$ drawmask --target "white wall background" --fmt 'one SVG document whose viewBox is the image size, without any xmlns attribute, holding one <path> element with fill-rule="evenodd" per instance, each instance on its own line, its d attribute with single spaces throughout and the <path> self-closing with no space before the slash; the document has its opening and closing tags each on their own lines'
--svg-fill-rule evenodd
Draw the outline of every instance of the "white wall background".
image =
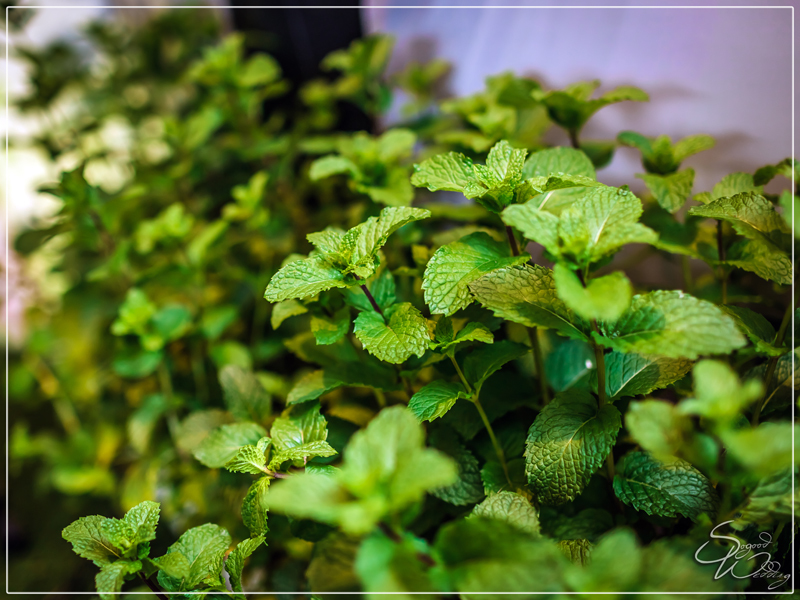
<svg viewBox="0 0 800 600">
<path fill-rule="evenodd" d="M 735 170 L 749 171 L 792 155 L 792 2 L 772 2 L 785 5 L 778 8 L 636 8 L 646 2 L 617 1 L 618 8 L 603 8 L 596 1 L 592 7 L 567 7 L 578 2 L 559 2 L 560 8 L 520 8 L 546 2 L 506 0 L 503 5 L 519 8 L 498 8 L 497 2 L 463 1 L 478 8 L 454 8 L 438 1 L 412 2 L 420 8 L 397 8 L 400 0 L 369 0 L 370 7 L 363 10 L 365 28 L 370 32 L 387 32 L 398 38 L 391 68 L 400 68 L 422 46 L 432 56 L 445 58 L 454 65 L 450 88 L 456 96 L 481 91 L 485 77 L 507 70 L 537 78 L 547 89 L 557 89 L 580 79 L 601 79 L 600 93 L 622 84 L 638 85 L 650 94 L 650 103 L 624 103 L 602 109 L 589 123 L 581 137 L 608 139 L 627 128 L 652 136 L 668 133 L 674 140 L 695 133 L 707 133 L 717 137 L 718 146 L 686 161 L 697 170 L 695 192 L 709 189 L 724 175 Z M 631 176 L 642 169 L 635 149 L 622 148 L 599 176 L 604 182 L 643 189 Z M 566 137 L 558 133 L 549 142 L 567 144 Z"/>
</svg>

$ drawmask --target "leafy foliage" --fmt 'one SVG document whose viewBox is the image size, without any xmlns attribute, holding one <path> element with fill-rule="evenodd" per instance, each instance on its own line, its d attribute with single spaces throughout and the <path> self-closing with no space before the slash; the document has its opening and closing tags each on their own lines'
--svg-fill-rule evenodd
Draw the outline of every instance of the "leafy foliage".
<svg viewBox="0 0 800 600">
<path fill-rule="evenodd" d="M 469 97 L 438 100 L 446 64 L 411 65 L 397 77 L 385 77 L 393 41 L 376 35 L 331 53 L 321 64 L 329 77 L 293 87 L 273 57 L 248 47 L 244 35 L 219 39 L 216 23 L 190 19 L 188 10 L 165 14 L 127 32 L 96 24 L 87 35 L 107 67 L 82 65 L 68 43 L 21 54 L 31 67 L 33 93 L 18 100 L 17 110 L 49 119 L 32 143 L 66 169 L 42 189 L 59 203 L 51 218 L 33 221 L 13 239 L 17 258 L 42 280 L 26 316 L 27 346 L 10 350 L 10 461 L 11 509 L 36 536 L 24 559 L 12 558 L 12 576 L 31 564 L 52 564 L 52 589 L 84 591 L 93 583 L 101 596 L 156 589 L 168 596 L 244 597 L 245 590 L 446 595 L 643 593 L 764 591 L 763 578 L 718 577 L 694 556 L 717 524 L 736 533 L 705 548 L 717 557 L 765 532 L 774 537 L 775 561 L 792 542 L 793 411 L 798 380 L 789 293 L 794 242 L 788 212 L 796 196 L 765 192 L 796 171 L 791 160 L 724 177 L 712 190 L 694 192 L 695 172 L 681 163 L 714 142 L 702 134 L 678 141 L 623 131 L 614 141 L 579 139 L 593 113 L 616 102 L 648 99 L 638 88 L 622 87 L 592 99 L 599 82 L 581 82 L 555 92 L 511 72 L 488 78 L 485 89 Z M 619 143 L 641 151 L 646 195 L 604 184 L 601 170 Z M 342 111 L 361 110 L 374 119 L 387 110 L 397 86 L 413 100 L 400 127 L 347 133 L 337 129 Z M 544 135 L 553 123 L 567 131 L 572 147 L 547 147 Z M 74 114 L 62 114 L 59 105 L 71 93 L 81 98 Z M 81 562 L 60 541 L 58 557 L 49 541 L 60 531 Z M 681 262 L 685 280 L 674 280 L 666 264 Z M 697 260 L 711 266 L 698 276 Z"/>
</svg>

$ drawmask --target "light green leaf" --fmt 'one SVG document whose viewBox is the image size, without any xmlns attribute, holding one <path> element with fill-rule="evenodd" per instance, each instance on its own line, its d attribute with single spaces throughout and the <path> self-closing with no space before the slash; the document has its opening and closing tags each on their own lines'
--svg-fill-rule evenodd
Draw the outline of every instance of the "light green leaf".
<svg viewBox="0 0 800 600">
<path fill-rule="evenodd" d="M 557 295 L 552 271 L 542 266 L 525 264 L 526 265 L 499 268 L 476 279 L 469 285 L 469 289 L 479 303 L 499 317 L 530 327 L 540 327 L 553 329 L 565 336 L 575 339 L 584 340 L 588 339 L 583 330 L 583 326 L 574 314 Z"/>
<path fill-rule="evenodd" d="M 680 459 L 673 458 L 662 461 L 645 452 L 632 452 L 621 458 L 613 484 L 616 495 L 624 502 L 648 514 L 666 517 L 686 516 L 696 521 L 701 514 L 707 513 L 713 516 L 716 511 L 719 501 L 716 493 L 709 480 L 689 463 Z"/>
<path fill-rule="evenodd" d="M 633 291 L 631 283 L 623 273 L 618 271 L 602 277 L 591 279 L 585 288 L 576 274 L 568 267 L 562 263 L 557 263 L 553 271 L 557 294 L 564 302 L 570 308 L 579 316 L 587 320 L 596 319 L 610 321 L 615 321 L 629 308 Z"/>
<path fill-rule="evenodd" d="M 700 152 L 711 148 L 715 146 L 715 141 L 713 137 L 705 134 L 698 134 L 685 137 L 674 144 L 673 151 L 674 159 L 679 163 L 691 156 Z"/>
<path fill-rule="evenodd" d="M 666 175 L 650 174 L 636 174 L 637 178 L 642 179 L 661 207 L 672 213 L 677 212 L 685 203 L 691 194 L 695 173 L 693 169 L 689 168 L 684 170 Z"/>
<path fill-rule="evenodd" d="M 170 591 L 180 591 L 193 589 L 206 579 L 213 580 L 219 577 L 223 564 L 224 555 L 231 543 L 231 538 L 226 530 L 216 525 L 208 523 L 188 530 L 167 550 L 167 554 L 179 553 L 185 556 L 189 563 L 189 573 L 182 581 L 172 577 L 160 570 L 158 577 L 158 583 Z"/>
<path fill-rule="evenodd" d="M 716 420 L 732 422 L 751 404 L 763 395 L 763 384 L 758 379 L 751 379 L 741 384 L 737 375 L 731 367 L 724 362 L 712 360 L 705 360 L 696 364 L 693 371 L 695 398 L 682 400 L 678 407 L 679 413 L 687 415 L 697 415 Z"/>
<path fill-rule="evenodd" d="M 434 546 L 446 568 L 452 584 L 450 588 L 466 600 L 488 599 L 497 600 L 508 597 L 506 593 L 515 592 L 522 598 L 532 591 L 556 593 L 565 589 L 563 581 L 563 571 L 568 562 L 551 541 L 536 538 L 508 523 L 495 519 L 476 517 L 456 520 L 446 524 L 438 532 Z"/>
<path fill-rule="evenodd" d="M 318 159 L 313 162 L 309 170 L 309 178 L 313 181 L 317 181 L 338 174 L 347 174 L 353 176 L 359 176 L 361 173 L 357 165 L 352 161 L 344 156 L 336 155 L 330 155 Z"/>
<path fill-rule="evenodd" d="M 143 564 L 139 561 L 133 561 L 122 560 L 102 566 L 100 572 L 96 575 L 95 580 L 97 590 L 100 596 L 104 600 L 114 600 L 121 590 L 126 575 L 133 574 L 141 570 Z"/>
<path fill-rule="evenodd" d="M 350 309 L 346 305 L 331 316 L 322 316 L 314 315 L 311 319 L 311 330 L 315 337 L 317 344 L 324 345 L 329 345 L 335 343 L 344 337 L 347 333 L 350 327 Z"/>
<path fill-rule="evenodd" d="M 242 574 L 245 559 L 249 557 L 264 541 L 264 535 L 259 536 L 245 540 L 239 543 L 229 555 L 225 563 L 225 569 L 230 576 L 231 586 L 234 592 L 243 593 L 242 584 Z"/>
<path fill-rule="evenodd" d="M 425 541 L 408 534 L 403 535 L 400 541 L 393 541 L 381 533 L 375 533 L 362 542 L 357 554 L 354 566 L 368 598 L 377 600 L 391 593 L 397 600 L 411 600 L 415 598 L 422 600 L 432 600 L 437 597 L 437 589 L 431 578 L 429 569 L 425 568 L 419 558 L 420 554 L 429 555 L 429 550 Z M 431 592 L 428 596 L 424 592 Z"/>
<path fill-rule="evenodd" d="M 256 474 L 261 474 L 266 472 L 266 460 L 264 450 L 259 450 L 255 445 L 245 445 L 240 448 L 235 456 L 224 465 L 227 470 L 233 472 Z"/>
<path fill-rule="evenodd" d="M 447 354 L 453 354 L 458 346 L 464 343 L 473 342 L 478 342 L 491 344 L 495 341 L 493 335 L 487 327 L 481 323 L 473 322 L 469 323 L 456 333 L 453 330 L 453 325 L 448 317 L 443 317 L 437 324 L 436 330 L 434 334 L 434 340 L 430 345 L 431 348 Z M 446 334 L 441 334 L 442 324 L 447 324 L 447 330 Z"/>
<path fill-rule="evenodd" d="M 504 223 L 519 230 L 526 238 L 542 245 L 551 254 L 557 257 L 560 251 L 559 228 L 559 217 L 554 214 L 543 209 L 537 201 L 533 200 L 523 204 L 515 204 L 505 208 L 502 215 Z"/>
<path fill-rule="evenodd" d="M 246 422 L 224 425 L 216 429 L 207 437 L 203 440 L 194 452 L 194 456 L 204 465 L 211 468 L 218 468 L 222 467 L 237 454 L 240 448 L 245 445 L 257 443 L 259 439 L 267 435 L 266 429 L 255 423 Z"/>
<path fill-rule="evenodd" d="M 625 425 L 632 438 L 644 449 L 657 458 L 666 459 L 677 455 L 684 445 L 687 437 L 692 431 L 691 420 L 680 413 L 672 403 L 656 400 L 646 400 L 637 402 L 631 402 L 625 415 Z"/>
<path fill-rule="evenodd" d="M 642 213 L 641 201 L 627 189 L 608 187 L 590 188 L 585 196 L 563 211 L 559 219 L 559 234 L 561 242 L 560 254 L 572 257 L 580 267 L 599 261 L 615 252 L 622 246 L 632 243 L 654 243 L 658 237 L 654 231 L 637 222 Z"/>
<path fill-rule="evenodd" d="M 464 361 L 464 373 L 466 378 L 476 390 L 480 390 L 484 382 L 507 363 L 520 357 L 528 352 L 528 347 L 507 340 L 503 340 L 490 346 L 483 346 L 471 352 Z"/>
<path fill-rule="evenodd" d="M 156 539 L 156 528 L 159 520 L 160 510 L 160 504 L 152 501 L 143 501 L 129 510 L 123 518 L 123 521 L 131 531 L 131 546 L 147 542 Z"/>
<path fill-rule="evenodd" d="M 291 299 L 303 299 L 335 287 L 343 288 L 348 286 L 343 280 L 344 275 L 320 256 L 314 256 L 291 262 L 280 269 L 270 281 L 265 292 L 265 298 L 272 303 Z"/>
<path fill-rule="evenodd" d="M 800 427 L 787 421 L 770 421 L 754 427 L 747 427 L 739 429 L 729 429 L 721 431 L 721 438 L 730 456 L 751 474 L 757 477 L 768 477 L 792 467 L 797 466 L 798 461 L 793 442 L 800 433 Z"/>
<path fill-rule="evenodd" d="M 282 462 L 288 460 L 299 461 L 314 456 L 331 456 L 337 452 L 326 442 L 328 433 L 326 420 L 319 412 L 320 408 L 317 403 L 296 405 L 286 410 L 281 417 L 275 420 L 272 426 L 271 432 L 273 443 L 273 457 L 270 463 L 270 468 L 278 468 Z"/>
<path fill-rule="evenodd" d="M 227 408 L 236 419 L 260 422 L 269 417 L 271 413 L 271 398 L 253 373 L 237 365 L 226 365 L 219 371 L 219 380 Z"/>
<path fill-rule="evenodd" d="M 409 403 L 409 408 L 417 417 L 421 421 L 432 421 L 446 414 L 459 398 L 466 398 L 466 392 L 461 384 L 448 382 L 441 380 L 435 380 L 422 388 L 413 395 Z"/>
<path fill-rule="evenodd" d="M 425 187 L 431 191 L 451 191 L 464 193 L 467 198 L 471 198 L 481 194 L 485 191 L 476 185 L 473 165 L 472 161 L 461 153 L 452 152 L 434 156 L 414 166 L 414 173 L 411 178 L 412 185 L 419 187 Z"/>
<path fill-rule="evenodd" d="M 582 151 L 567 147 L 554 147 L 532 153 L 525 163 L 522 170 L 522 177 L 526 179 L 534 177 L 547 176 L 554 174 L 565 174 L 585 176 L 591 179 L 596 179 L 596 173 L 594 167 L 589 159 Z"/>
<path fill-rule="evenodd" d="M 424 291 L 425 301 L 433 314 L 443 314 L 448 316 L 470 304 L 471 300 L 468 286 L 479 277 L 498 268 L 526 263 L 529 259 L 529 255 L 512 256 L 507 244 L 495 241 L 485 233 L 476 232 L 438 249 L 429 262 L 425 270 L 422 287 Z"/>
<path fill-rule="evenodd" d="M 572 390 L 560 393 L 539 414 L 529 430 L 525 454 L 528 479 L 540 502 L 548 504 L 560 504 L 571 501 L 583 491 L 592 475 L 602 465 L 614 444 L 621 425 L 621 413 L 612 405 L 606 405 L 599 409 L 595 398 L 587 392 Z"/>
<path fill-rule="evenodd" d="M 709 201 L 717 200 L 723 198 L 728 198 L 739 194 L 751 192 L 758 194 L 762 194 L 762 187 L 755 184 L 753 175 L 741 172 L 731 173 L 727 175 L 715 185 L 710 195 Z M 702 203 L 707 204 L 708 200 Z"/>
<path fill-rule="evenodd" d="M 311 372 L 300 378 L 290 392 L 287 398 L 287 404 L 290 405 L 314 400 L 326 393 L 343 386 L 366 387 L 388 391 L 397 391 L 400 387 L 393 372 L 371 364 L 343 362 L 335 366 Z"/>
<path fill-rule="evenodd" d="M 399 364 L 408 359 L 412 354 L 421 357 L 428 348 L 430 338 L 426 320 L 418 310 L 411 303 L 399 303 L 385 310 L 385 318 L 375 311 L 365 311 L 360 313 L 353 324 L 356 337 L 363 343 L 365 349 L 382 361 Z"/>
<path fill-rule="evenodd" d="M 704 354 L 726 354 L 745 345 L 745 339 L 738 330 L 733 320 L 715 305 L 679 291 L 658 291 L 634 296 L 630 308 L 614 324 L 603 324 L 604 336 L 593 335 L 598 342 L 620 352 L 676 358 L 695 359 Z"/>
<path fill-rule="evenodd" d="M 797 469 L 787 469 L 760 480 L 749 496 L 740 516 L 731 526 L 737 528 L 743 528 L 751 524 L 757 524 L 762 525 L 774 522 L 790 522 L 793 514 L 800 508 L 800 497 L 793 499 L 793 470 L 794 472 L 794 487 L 797 487 Z"/>
<path fill-rule="evenodd" d="M 613 399 L 648 394 L 654 390 L 664 388 L 682 378 L 692 368 L 692 362 L 686 359 L 651 356 L 643 356 L 631 353 L 624 354 L 615 351 L 605 355 L 606 375 L 606 391 L 608 396 Z"/>
<path fill-rule="evenodd" d="M 243 501 L 241 509 L 242 518 L 245 525 L 249 530 L 252 538 L 264 535 L 268 532 L 267 519 L 268 506 L 267 505 L 267 494 L 270 485 L 271 479 L 265 476 L 260 478 L 251 485 Z"/>
<path fill-rule="evenodd" d="M 188 576 L 191 566 L 188 559 L 182 554 L 177 552 L 173 552 L 157 558 L 153 560 L 154 564 L 169 577 L 174 579 L 181 580 Z"/>
<path fill-rule="evenodd" d="M 293 316 L 297 316 L 308 312 L 308 308 L 296 300 L 292 299 L 279 302 L 273 306 L 271 316 L 271 325 L 273 329 L 277 329 L 285 320 Z"/>
<path fill-rule="evenodd" d="M 476 506 L 468 518 L 481 517 L 504 521 L 525 532 L 535 537 L 539 537 L 540 531 L 539 518 L 536 510 L 527 498 L 518 493 L 507 491 L 503 491 L 496 493 L 490 494 L 485 500 Z"/>
<path fill-rule="evenodd" d="M 115 547 L 103 532 L 101 528 L 103 523 L 108 518 L 98 515 L 93 515 L 78 519 L 62 530 L 62 538 L 71 543 L 73 551 L 80 557 L 93 561 L 97 566 L 101 567 L 112 562 L 121 556 L 121 550 Z"/>
</svg>

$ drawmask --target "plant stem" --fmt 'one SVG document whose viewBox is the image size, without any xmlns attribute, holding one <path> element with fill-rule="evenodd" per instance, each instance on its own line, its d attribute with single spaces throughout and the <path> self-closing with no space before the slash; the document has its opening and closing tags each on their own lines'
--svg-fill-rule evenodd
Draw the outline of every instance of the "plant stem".
<svg viewBox="0 0 800 600">
<path fill-rule="evenodd" d="M 512 227 L 506 224 L 505 229 L 509 243 L 510 249 L 513 256 L 518 256 L 520 253 L 519 247 L 513 231 Z"/>
<path fill-rule="evenodd" d="M 549 390 L 545 372 L 544 361 L 540 343 L 538 336 L 538 328 L 534 327 L 526 327 L 534 356 L 535 365 L 539 381 L 540 393 L 542 397 L 543 405 L 547 405 L 550 399 L 549 394 Z"/>
<path fill-rule="evenodd" d="M 448 355 L 458 375 L 468 394 L 472 394 L 473 390 L 464 375 L 453 355 Z"/>
<path fill-rule="evenodd" d="M 168 596 L 155 584 L 148 578 L 145 577 L 143 573 L 139 572 L 139 577 L 148 587 L 153 593 L 155 595 L 162 600 L 170 600 Z"/>
<path fill-rule="evenodd" d="M 572 147 L 576 149 L 580 149 L 580 147 L 578 135 L 578 131 L 573 129 L 568 130 L 570 142 Z"/>
<path fill-rule="evenodd" d="M 599 407 L 603 407 L 606 403 L 607 398 L 606 393 L 605 370 L 604 352 L 602 346 L 595 341 L 593 341 L 593 345 L 595 354 L 598 382 L 598 403 Z M 592 328 L 599 336 L 600 334 L 596 319 L 592 319 Z"/>
<path fill-rule="evenodd" d="M 770 360 L 766 369 L 765 378 L 764 396 L 755 409 L 751 422 L 753 426 L 758 425 L 761 412 L 766 405 L 771 396 L 767 396 L 774 376 L 779 358 L 778 356 L 773 356 Z M 794 306 L 794 302 L 790 301 L 785 313 L 778 331 L 772 344 L 777 346 L 782 344 L 790 321 Z"/>
<path fill-rule="evenodd" d="M 497 457 L 500 462 L 502 468 L 507 481 L 513 489 L 513 486 L 507 466 L 503 449 L 495 435 L 495 434 L 487 416 L 480 402 L 477 393 L 471 400 L 477 409 L 490 438 Z"/>
<path fill-rule="evenodd" d="M 361 284 L 360 287 L 367 297 L 371 304 L 374 310 L 378 313 L 385 319 L 385 316 L 382 310 L 370 292 L 365 284 Z"/>
<path fill-rule="evenodd" d="M 717 240 L 718 258 L 721 263 L 725 261 L 725 251 L 723 235 L 723 222 L 718 219 L 717 226 Z M 727 304 L 727 284 L 728 272 L 725 266 L 721 264 L 720 267 L 720 280 L 721 286 L 722 304 Z"/>
</svg>

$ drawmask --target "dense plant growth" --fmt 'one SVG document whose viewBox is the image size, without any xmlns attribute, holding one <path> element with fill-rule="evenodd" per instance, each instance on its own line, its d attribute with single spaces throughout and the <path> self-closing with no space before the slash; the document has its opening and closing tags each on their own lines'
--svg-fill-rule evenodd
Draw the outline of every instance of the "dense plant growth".
<svg viewBox="0 0 800 600">
<path fill-rule="evenodd" d="M 625 131 L 615 140 L 583 140 L 580 131 L 596 111 L 617 102 L 649 100 L 642 90 L 625 86 L 592 98 L 599 82 L 582 82 L 556 92 L 510 72 L 488 79 L 484 93 L 438 102 L 434 87 L 448 71 L 441 62 L 412 66 L 390 81 L 383 74 L 393 44 L 385 37 L 366 38 L 324 59 L 329 76 L 294 90 L 268 53 L 246 54 L 240 34 L 217 40 L 215 21 L 180 10 L 123 33 L 112 24 L 94 25 L 87 34 L 99 54 L 89 63 L 68 43 L 21 53 L 31 66 L 31 91 L 16 106 L 48 121 L 35 141 L 62 171 L 47 191 L 62 202 L 58 214 L 21 232 L 13 247 L 41 277 L 28 311 L 28 342 L 11 356 L 12 515 L 38 532 L 26 559 L 15 562 L 10 587 L 43 585 L 22 567 L 42 561 L 59 532 L 91 569 L 100 595 L 137 588 L 175 599 L 190 591 L 214 597 L 251 591 L 306 592 L 346 591 L 438 593 L 696 591 L 712 596 L 745 590 L 790 589 L 793 413 L 792 206 L 794 189 L 770 195 L 763 186 L 796 173 L 791 160 L 723 178 L 711 191 L 693 193 L 694 171 L 684 160 L 715 145 L 708 135 L 677 140 Z M 387 108 L 398 85 L 408 100 L 403 123 L 382 132 L 336 130 L 341 103 L 352 103 L 375 119 Z M 639 149 L 647 194 L 605 185 L 596 175 L 621 144 Z M 765 557 L 741 561 L 733 576 L 714 577 L 721 557 L 745 544 L 763 543 L 767 534 L 774 573 L 761 567 Z M 684 278 L 654 287 L 628 277 L 625 271 L 646 258 L 658 270 L 675 262 Z M 85 590 L 87 571 L 66 556 L 51 585 Z M 541 139 L 554 124 L 570 145 L 547 147 Z M 296 93 L 295 109 L 274 108 L 269 99 Z M 40 517 L 45 501 L 60 507 Z"/>
</svg>

